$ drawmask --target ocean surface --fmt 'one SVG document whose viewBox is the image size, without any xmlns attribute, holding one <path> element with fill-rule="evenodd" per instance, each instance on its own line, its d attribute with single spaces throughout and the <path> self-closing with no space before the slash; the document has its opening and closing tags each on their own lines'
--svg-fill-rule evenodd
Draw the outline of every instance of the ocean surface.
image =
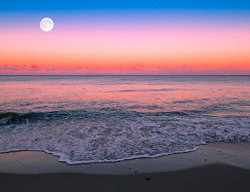
<svg viewBox="0 0 250 192">
<path fill-rule="evenodd" d="M 176 153 L 180 153 L 195 150 L 200 145 L 216 142 L 250 142 L 250 76 L 0 76 L 0 153 L 23 150 L 37 150 L 46 152 L 60 157 L 60 161 L 64 161 L 70 164 L 100 162 L 111 162 L 144 157 L 154 157 Z"/>
</svg>

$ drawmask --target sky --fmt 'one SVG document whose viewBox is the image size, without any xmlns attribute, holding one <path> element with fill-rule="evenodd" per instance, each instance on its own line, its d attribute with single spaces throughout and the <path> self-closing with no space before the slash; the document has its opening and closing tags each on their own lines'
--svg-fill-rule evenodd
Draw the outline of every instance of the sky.
<svg viewBox="0 0 250 192">
<path fill-rule="evenodd" d="M 10 0 L 1 2 L 0 11 L 0 75 L 75 75 L 93 75 L 97 74 L 112 75 L 250 75 L 250 0 L 229 1 L 221 0 L 200 1 L 190 0 L 181 0 L 169 1 L 163 0 L 125 1 L 103 0 L 96 1 L 60 0 L 27 1 Z M 43 17 L 51 17 L 56 25 L 51 32 L 43 32 L 38 24 Z"/>
</svg>

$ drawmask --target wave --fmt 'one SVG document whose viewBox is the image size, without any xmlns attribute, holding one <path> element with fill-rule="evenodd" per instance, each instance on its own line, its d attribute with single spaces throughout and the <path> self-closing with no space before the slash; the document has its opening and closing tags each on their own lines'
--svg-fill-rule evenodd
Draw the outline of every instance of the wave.
<svg viewBox="0 0 250 192">
<path fill-rule="evenodd" d="M 23 150 L 35 150 L 44 151 L 60 157 L 60 161 L 64 161 L 70 164 L 98 162 L 113 162 L 128 159 L 147 157 L 152 157 L 195 150 L 197 146 L 213 142 L 250 142 L 250 117 L 216 117 L 199 114 L 199 115 L 187 111 L 165 112 L 147 112 L 123 111 L 111 108 L 103 108 L 95 111 L 80 110 L 64 111 L 56 111 L 43 113 L 39 112 L 25 113 L 0 113 L 0 152 L 5 152 Z"/>
<path fill-rule="evenodd" d="M 121 90 L 107 91 L 108 92 L 122 92 L 120 93 L 125 92 L 123 93 L 128 92 L 162 92 L 175 91 L 186 90 L 184 89 L 173 89 L 167 88 L 169 89 L 133 89 L 125 90 Z"/>
<path fill-rule="evenodd" d="M 0 126 L 14 124 L 20 124 L 27 123 L 33 121 L 38 121 L 38 120 L 42 121 L 49 120 L 52 118 L 58 117 L 59 114 L 55 112 L 43 112 L 45 113 L 39 112 L 23 113 L 7 112 L 5 113 L 0 113 Z M 61 114 L 59 115 L 64 115 L 62 114 Z"/>
<path fill-rule="evenodd" d="M 20 113 L 12 112 L 0 113 L 0 126 L 8 125 L 13 124 L 21 124 L 39 121 L 46 121 L 59 119 L 63 119 L 68 118 L 66 119 L 92 118 L 99 118 L 103 117 L 103 118 L 116 115 L 117 116 L 121 116 L 125 117 L 129 115 L 137 116 L 146 115 L 150 116 L 169 115 L 167 116 L 173 115 L 177 115 L 182 116 L 189 115 L 188 113 L 179 111 L 169 112 L 147 112 L 125 111 L 121 111 L 116 109 L 108 108 L 102 108 L 95 111 L 79 110 L 60 111 L 46 112 L 40 112 Z M 162 107 L 152 106 L 141 106 L 142 109 L 146 109 L 144 108 L 151 109 L 160 108 Z M 141 107 L 139 106 L 130 106 L 132 107 L 128 107 L 128 109 L 136 109 Z"/>
</svg>

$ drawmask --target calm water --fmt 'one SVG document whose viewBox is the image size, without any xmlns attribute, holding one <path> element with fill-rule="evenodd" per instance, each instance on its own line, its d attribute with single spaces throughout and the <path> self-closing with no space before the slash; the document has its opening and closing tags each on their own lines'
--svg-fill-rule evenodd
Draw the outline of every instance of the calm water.
<svg viewBox="0 0 250 192">
<path fill-rule="evenodd" d="M 0 152 L 24 150 L 40 150 L 60 156 L 60 160 L 69 163 L 82 163 L 112 161 L 143 157 L 152 157 L 195 150 L 200 145 L 212 142 L 250 142 L 250 76 L 0 76 Z"/>
</svg>

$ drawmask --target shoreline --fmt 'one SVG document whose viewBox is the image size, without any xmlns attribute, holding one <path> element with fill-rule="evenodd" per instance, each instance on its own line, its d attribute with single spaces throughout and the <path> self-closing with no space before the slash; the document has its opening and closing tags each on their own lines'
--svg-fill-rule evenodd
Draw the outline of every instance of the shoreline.
<svg viewBox="0 0 250 192">
<path fill-rule="evenodd" d="M 155 158 L 149 158 L 129 160 L 112 163 L 98 163 L 92 164 L 70 165 L 58 161 L 59 158 L 42 152 L 23 151 L 0 154 L 0 191 L 9 192 L 58 192 L 113 192 L 146 192 L 144 191 L 157 192 L 218 192 L 224 191 L 231 192 L 243 192 L 250 191 L 250 185 L 249 181 L 250 175 L 250 142 L 246 143 L 236 143 L 232 144 L 226 143 L 217 143 L 200 146 L 196 151 L 187 153 L 176 154 Z"/>
<path fill-rule="evenodd" d="M 234 166 L 249 170 L 250 170 L 250 142 L 246 142 L 244 143 L 212 143 L 199 146 L 197 150 L 190 152 L 180 153 L 152 158 L 140 158 L 115 162 L 110 162 L 82 164 L 68 164 L 64 162 L 59 162 L 59 157 L 39 151 L 27 151 L 9 152 L 0 154 L 0 173 L 36 174 L 47 173 L 74 173 L 97 174 L 126 175 L 130 174 L 164 172 L 186 169 L 220 163 Z"/>
</svg>

